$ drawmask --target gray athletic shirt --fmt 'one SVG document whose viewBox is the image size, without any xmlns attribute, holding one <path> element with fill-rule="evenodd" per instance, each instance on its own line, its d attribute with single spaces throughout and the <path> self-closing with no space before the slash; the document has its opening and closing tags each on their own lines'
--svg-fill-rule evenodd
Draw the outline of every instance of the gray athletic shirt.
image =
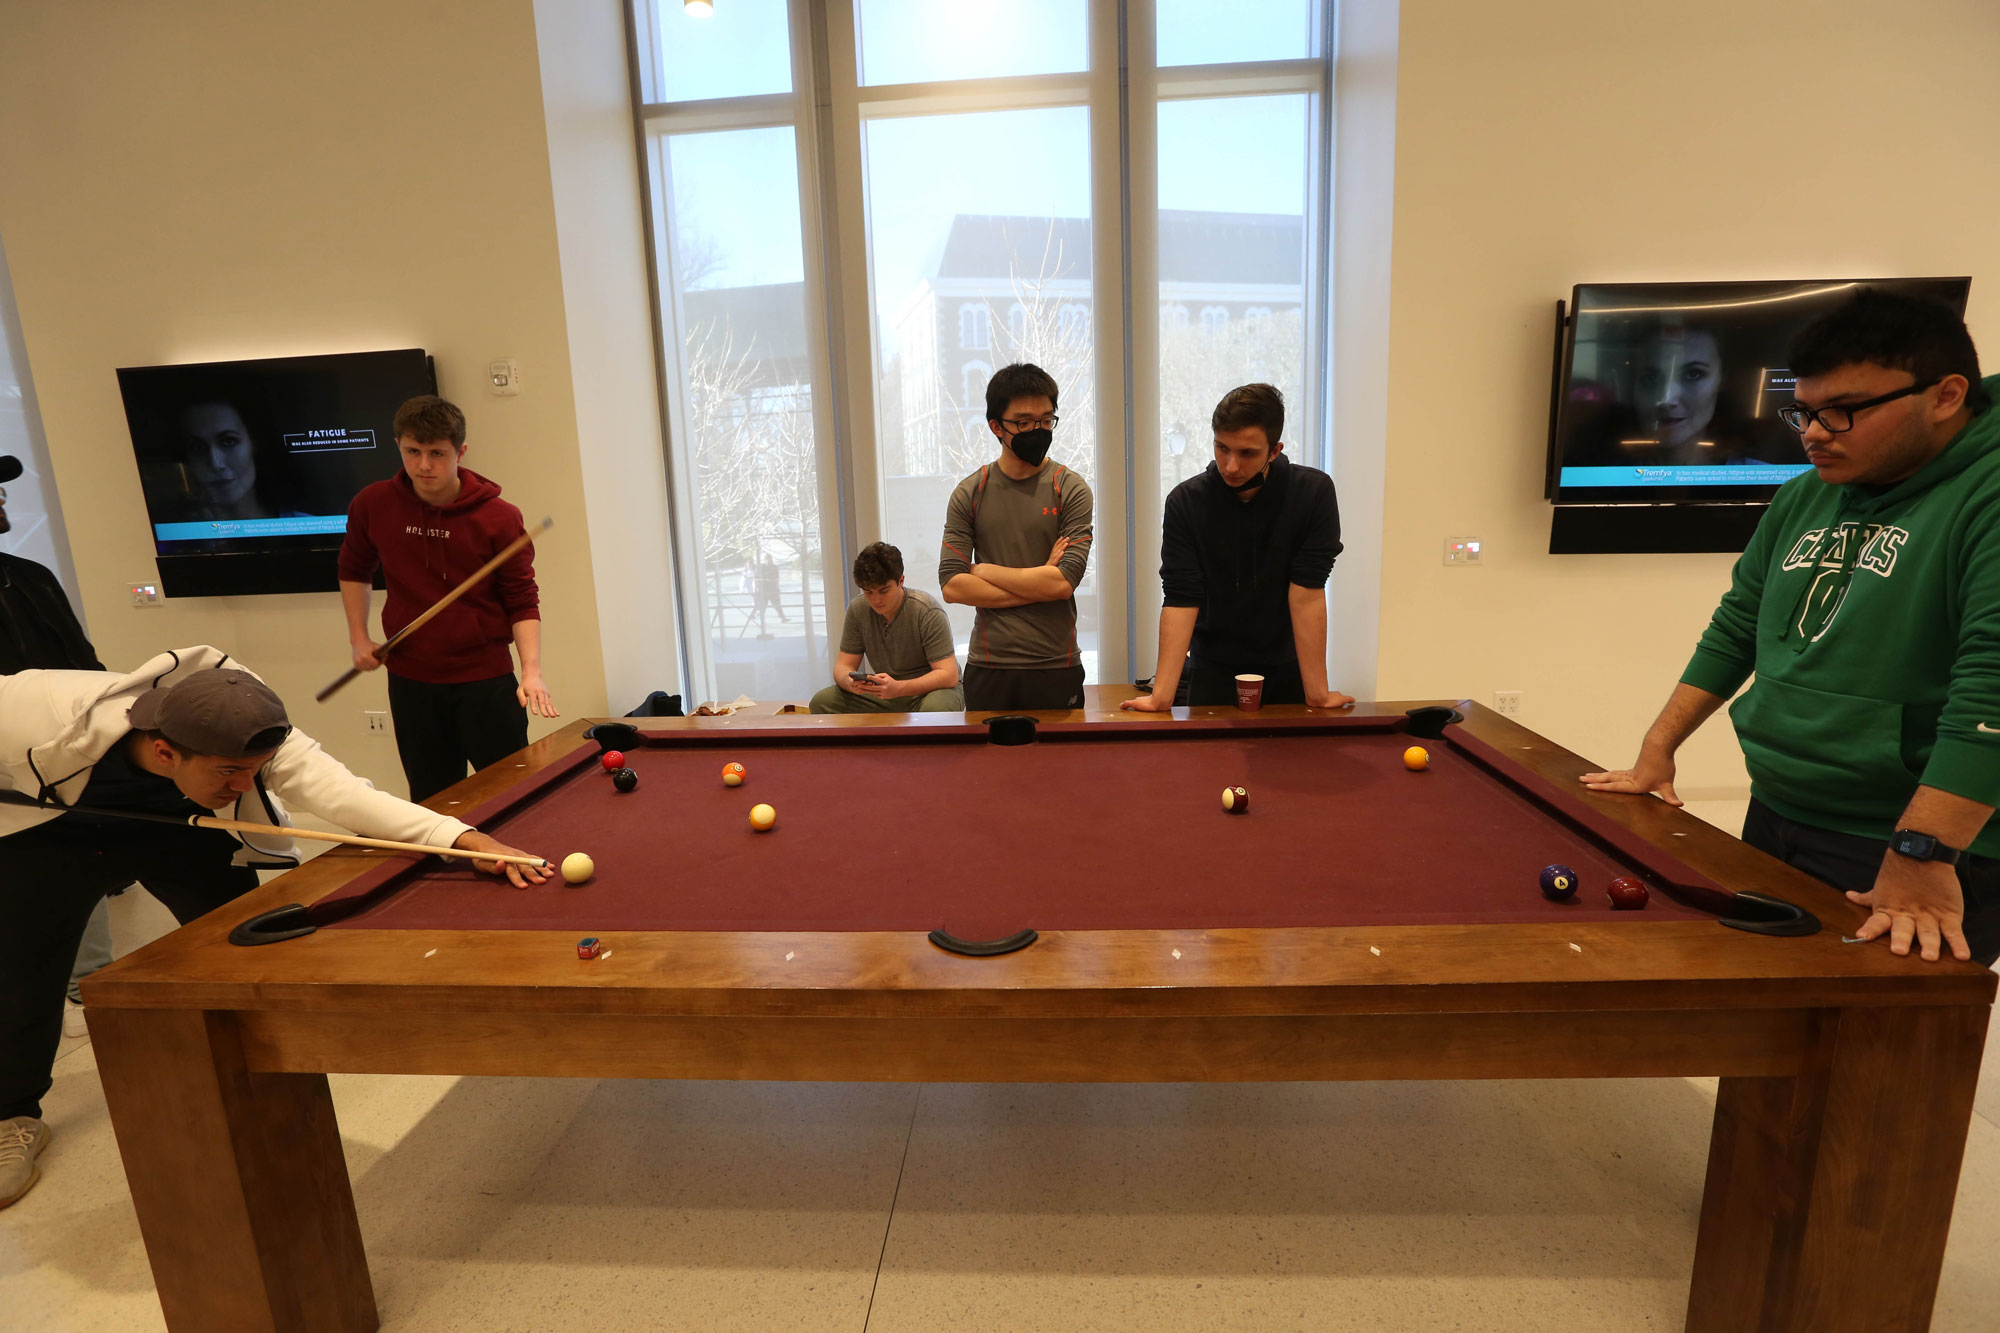
<svg viewBox="0 0 2000 1333">
<path fill-rule="evenodd" d="M 947 613 L 937 601 L 924 592 L 906 588 L 904 602 L 892 621 L 885 621 L 862 596 L 853 599 L 846 611 L 839 652 L 864 656 L 873 673 L 886 673 L 896 680 L 911 680 L 930 672 L 932 662 L 956 655 Z"/>
<path fill-rule="evenodd" d="M 1017 482 L 992 463 L 961 480 L 949 499 L 938 575 L 941 587 L 979 562 L 1026 569 L 1045 564 L 1059 536 L 1071 540 L 1058 566 L 1074 590 L 1087 570 L 1092 533 L 1093 499 L 1088 484 L 1070 468 L 1046 459 L 1038 473 Z M 1078 664 L 1075 602 L 1073 598 L 1001 609 L 977 608 L 967 665 L 1012 669 L 1062 668 Z"/>
</svg>

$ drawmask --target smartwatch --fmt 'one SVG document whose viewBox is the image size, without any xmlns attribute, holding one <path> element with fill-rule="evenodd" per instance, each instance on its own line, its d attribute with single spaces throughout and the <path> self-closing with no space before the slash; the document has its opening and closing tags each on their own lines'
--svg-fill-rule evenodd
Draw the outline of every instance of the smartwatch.
<svg viewBox="0 0 2000 1333">
<path fill-rule="evenodd" d="M 1961 858 L 1962 850 L 1948 846 L 1932 835 L 1907 829 L 1899 829 L 1893 833 L 1889 843 L 1889 849 L 1909 859 L 1920 861 L 1935 861 L 1954 866 Z"/>
</svg>

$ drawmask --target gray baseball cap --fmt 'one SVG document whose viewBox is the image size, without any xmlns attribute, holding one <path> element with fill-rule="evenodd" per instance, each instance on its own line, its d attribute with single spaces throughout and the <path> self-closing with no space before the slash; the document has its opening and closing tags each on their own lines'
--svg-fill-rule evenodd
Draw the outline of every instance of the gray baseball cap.
<svg viewBox="0 0 2000 1333">
<path fill-rule="evenodd" d="M 250 741 L 279 727 L 289 733 L 289 721 L 282 701 L 268 686 L 247 672 L 230 668 L 203 669 L 172 685 L 148 690 L 133 701 L 127 719 L 134 729 L 157 730 L 182 750 L 234 759 L 277 748 L 270 744 L 252 752 Z"/>
</svg>

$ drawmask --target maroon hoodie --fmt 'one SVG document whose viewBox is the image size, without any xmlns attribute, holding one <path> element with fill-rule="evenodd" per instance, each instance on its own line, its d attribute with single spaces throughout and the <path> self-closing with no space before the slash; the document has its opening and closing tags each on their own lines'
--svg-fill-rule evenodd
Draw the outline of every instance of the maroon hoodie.
<svg viewBox="0 0 2000 1333">
<path fill-rule="evenodd" d="M 384 570 L 387 596 L 381 619 L 385 635 L 393 636 L 523 533 L 521 511 L 501 498 L 499 484 L 461 467 L 459 497 L 441 508 L 420 500 L 406 472 L 365 487 L 352 501 L 337 569 L 341 581 L 369 583 L 378 567 Z M 514 669 L 511 626 L 515 621 L 540 618 L 531 544 L 396 647 L 384 663 L 394 675 L 426 683 L 462 683 L 509 675 Z"/>
</svg>

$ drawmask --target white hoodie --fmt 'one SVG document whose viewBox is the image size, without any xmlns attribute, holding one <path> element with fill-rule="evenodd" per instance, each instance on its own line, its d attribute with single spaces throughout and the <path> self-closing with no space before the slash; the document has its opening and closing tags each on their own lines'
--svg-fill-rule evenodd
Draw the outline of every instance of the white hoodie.
<svg viewBox="0 0 2000 1333">
<path fill-rule="evenodd" d="M 130 674 L 40 669 L 0 676 L 0 787 L 70 806 L 79 802 L 97 761 L 131 731 L 127 715 L 134 700 L 152 687 L 176 683 L 190 672 L 224 666 L 249 670 L 218 649 L 206 645 L 164 652 Z M 364 836 L 447 847 L 472 826 L 380 791 L 325 752 L 317 742 L 295 727 L 262 769 L 259 782 L 220 817 L 280 825 L 288 823 L 287 803 Z M 239 865 L 283 866 L 299 863 L 292 839 L 233 834 L 243 845 L 233 859 Z M 0 803 L 0 839 L 55 818 L 56 813 Z"/>
</svg>

